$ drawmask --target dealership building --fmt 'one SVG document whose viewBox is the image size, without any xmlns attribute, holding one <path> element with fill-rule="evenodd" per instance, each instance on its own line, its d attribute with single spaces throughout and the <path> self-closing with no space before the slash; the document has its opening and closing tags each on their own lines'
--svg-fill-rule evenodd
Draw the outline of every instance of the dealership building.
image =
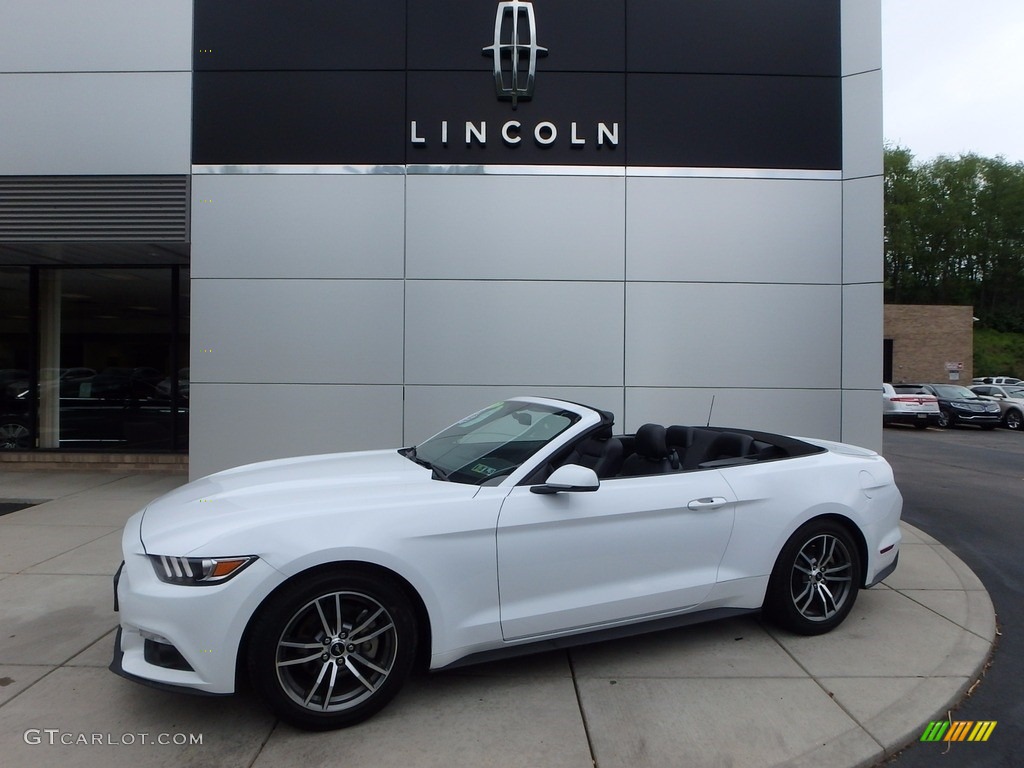
<svg viewBox="0 0 1024 768">
<path fill-rule="evenodd" d="M 33 0 L 0 10 L 0 426 L 14 451 L 188 452 L 192 476 L 263 458 L 415 443 L 471 410 L 519 393 L 563 397 L 613 411 L 623 432 L 648 421 L 746 426 L 880 447 L 879 388 L 882 375 L 882 168 L 880 0 L 317 0 Z"/>
</svg>

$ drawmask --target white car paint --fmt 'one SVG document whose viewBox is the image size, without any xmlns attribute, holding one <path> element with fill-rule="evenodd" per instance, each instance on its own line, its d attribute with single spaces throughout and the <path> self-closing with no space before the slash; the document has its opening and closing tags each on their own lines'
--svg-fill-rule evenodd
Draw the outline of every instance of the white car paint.
<svg viewBox="0 0 1024 768">
<path fill-rule="evenodd" d="M 514 398 L 511 402 L 563 409 L 579 419 L 509 474 L 480 484 L 446 481 L 396 451 L 374 451 L 284 459 L 235 468 L 192 482 L 158 499 L 128 520 L 123 537 L 124 564 L 116 587 L 121 627 L 113 669 L 141 681 L 223 694 L 234 692 L 247 628 L 265 600 L 286 583 L 319 566 L 341 563 L 371 564 L 391 572 L 409 585 L 422 602 L 429 624 L 429 665 L 436 670 L 476 654 L 599 629 L 717 609 L 756 610 L 761 607 L 772 570 L 784 545 L 803 523 L 826 515 L 852 522 L 864 537 L 863 581 L 870 585 L 894 566 L 900 545 L 899 522 L 902 501 L 887 463 L 873 451 L 806 438 L 823 450 L 806 455 L 651 476 L 604 478 L 596 490 L 538 493 L 522 481 L 603 423 L 601 413 L 585 406 L 539 398 Z M 250 565 L 224 582 L 199 586 L 168 583 L 157 577 L 149 555 L 202 558 L 256 556 Z M 172 669 L 146 660 L 145 638 L 174 647 L 191 669 Z M 592 471 L 570 466 L 561 476 L 594 477 Z"/>
</svg>

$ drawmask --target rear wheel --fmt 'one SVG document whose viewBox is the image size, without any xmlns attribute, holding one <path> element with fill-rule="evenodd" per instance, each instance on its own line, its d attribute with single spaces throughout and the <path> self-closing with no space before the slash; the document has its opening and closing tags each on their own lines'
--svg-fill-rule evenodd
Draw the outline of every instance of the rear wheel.
<svg viewBox="0 0 1024 768">
<path fill-rule="evenodd" d="M 939 422 L 939 426 L 943 428 L 951 428 L 955 426 L 955 418 L 949 410 L 944 408 L 940 409 Z"/>
<path fill-rule="evenodd" d="M 861 566 L 859 552 L 848 530 L 840 523 L 830 520 L 813 520 L 798 529 L 782 549 L 770 579 L 764 607 L 768 617 L 781 626 L 801 635 L 815 635 L 831 631 L 845 619 L 855 603 L 861 580 Z"/>
<path fill-rule="evenodd" d="M 411 670 L 416 651 L 415 612 L 400 587 L 387 577 L 348 569 L 331 573 L 325 572 L 290 586 L 272 597 L 261 611 L 253 626 L 248 656 L 249 673 L 256 692 L 281 719 L 306 730 L 327 730 L 353 725 L 375 714 L 396 695 Z"/>
</svg>

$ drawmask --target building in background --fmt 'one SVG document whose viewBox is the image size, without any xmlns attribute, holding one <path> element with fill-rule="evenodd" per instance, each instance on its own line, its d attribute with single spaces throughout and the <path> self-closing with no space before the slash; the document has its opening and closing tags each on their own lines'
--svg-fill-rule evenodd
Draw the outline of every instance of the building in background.
<svg viewBox="0 0 1024 768">
<path fill-rule="evenodd" d="M 884 305 L 884 352 L 883 373 L 884 381 L 895 383 L 957 383 L 967 387 L 971 385 L 973 373 L 973 339 L 974 327 L 973 306 L 891 305 Z"/>
<path fill-rule="evenodd" d="M 336 4 L 230 0 L 99 0 L 86 8 L 42 0 L 17 8 L 17 24 L 0 24 L 0 297 L 0 369 L 28 372 L 28 442 L 62 449 L 70 405 L 48 391 L 46 370 L 125 368 L 131 383 L 148 376 L 167 389 L 167 446 L 181 445 L 185 412 L 192 475 L 262 458 L 413 443 L 473 407 L 519 392 L 563 396 L 614 411 L 624 431 L 651 421 L 731 423 L 881 446 L 878 387 L 882 372 L 882 167 L 880 0 L 755 0 L 737 3 L 550 0 L 526 2 L 362 0 Z M 155 420 L 130 420 L 116 439 L 145 446 L 163 428 Z M 125 411 L 158 403 L 122 392 Z"/>
</svg>

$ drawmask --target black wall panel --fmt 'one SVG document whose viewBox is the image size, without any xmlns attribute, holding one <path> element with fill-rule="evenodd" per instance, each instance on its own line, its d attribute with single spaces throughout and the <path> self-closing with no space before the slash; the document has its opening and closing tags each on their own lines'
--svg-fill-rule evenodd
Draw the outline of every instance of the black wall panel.
<svg viewBox="0 0 1024 768">
<path fill-rule="evenodd" d="M 841 167 L 840 0 L 534 0 L 538 43 L 549 50 L 538 62 L 534 97 L 513 105 L 496 97 L 491 57 L 482 50 L 493 42 L 496 0 L 195 0 L 194 164 L 535 164 L 837 169 Z M 533 125 L 548 120 L 558 128 L 558 140 L 547 147 L 532 139 Z M 596 146 L 596 123 L 618 124 L 619 145 Z M 488 124 L 488 144 L 465 143 L 465 121 Z M 514 146 L 500 139 L 500 127 L 510 120 L 520 121 L 523 140 Z M 572 122 L 587 143 L 576 147 L 569 140 Z M 448 120 L 449 144 L 440 143 L 440 122 Z M 413 142 L 412 120 L 426 143 Z"/>
<path fill-rule="evenodd" d="M 630 138 L 627 160 L 629 165 L 646 166 L 828 169 L 841 169 L 841 85 L 839 79 L 783 77 L 634 74 L 628 76 L 629 107 L 626 115 Z"/>
<path fill-rule="evenodd" d="M 398 164 L 404 162 L 405 129 L 404 108 L 405 72 L 324 72 L 207 72 L 194 75 L 193 163 L 202 164 Z"/>
<path fill-rule="evenodd" d="M 837 0 L 629 0 L 627 33 L 628 69 L 633 72 L 839 76 L 841 72 L 840 53 L 840 8 Z"/>
<path fill-rule="evenodd" d="M 405 69 L 405 0 L 194 0 L 194 70 Z"/>
</svg>

